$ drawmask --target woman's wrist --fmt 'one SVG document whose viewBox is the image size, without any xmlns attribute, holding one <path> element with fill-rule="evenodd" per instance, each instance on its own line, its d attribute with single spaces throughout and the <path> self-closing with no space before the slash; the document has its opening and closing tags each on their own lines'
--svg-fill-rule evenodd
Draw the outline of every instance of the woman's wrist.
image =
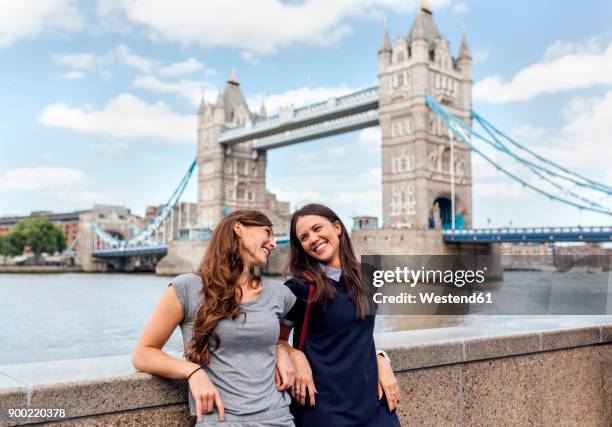
<svg viewBox="0 0 612 427">
<path fill-rule="evenodd" d="M 390 365 L 391 363 L 391 361 L 388 355 L 387 354 L 384 350 L 377 349 L 376 352 L 377 357 L 381 357 L 385 359 Z"/>
<path fill-rule="evenodd" d="M 187 361 L 182 371 L 182 378 L 186 380 L 189 375 L 193 372 L 199 368 L 201 368 L 201 366 L 195 363 Z"/>
</svg>

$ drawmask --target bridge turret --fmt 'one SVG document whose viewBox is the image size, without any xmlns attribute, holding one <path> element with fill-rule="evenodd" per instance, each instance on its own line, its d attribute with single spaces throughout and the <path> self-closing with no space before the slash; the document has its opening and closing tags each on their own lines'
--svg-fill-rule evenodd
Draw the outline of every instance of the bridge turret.
<svg viewBox="0 0 612 427">
<path fill-rule="evenodd" d="M 459 94 L 459 102 L 463 108 L 469 111 L 471 109 L 472 99 L 472 58 L 469 50 L 464 28 L 458 57 L 457 61 L 457 65 L 463 77 L 461 87 L 461 91 Z"/>
<path fill-rule="evenodd" d="M 379 64 L 379 71 L 384 70 L 391 62 L 391 56 L 392 52 L 388 32 L 388 22 L 385 16 L 383 35 L 381 46 L 378 52 Z"/>
<path fill-rule="evenodd" d="M 442 123 L 425 104 L 425 94 L 429 93 L 469 124 L 470 110 L 471 81 L 462 70 L 468 63 L 468 57 L 453 59 L 449 42 L 439 31 L 433 18 L 433 13 L 426 1 L 422 0 L 407 37 L 400 37 L 394 42 L 389 67 L 379 67 L 379 120 L 382 132 L 383 227 L 420 229 L 446 227 L 450 223 L 451 187 L 450 142 L 448 131 Z M 460 217 L 456 220 L 467 227 L 471 226 L 471 175 L 470 154 L 467 148 L 454 143 L 455 212 Z"/>
</svg>

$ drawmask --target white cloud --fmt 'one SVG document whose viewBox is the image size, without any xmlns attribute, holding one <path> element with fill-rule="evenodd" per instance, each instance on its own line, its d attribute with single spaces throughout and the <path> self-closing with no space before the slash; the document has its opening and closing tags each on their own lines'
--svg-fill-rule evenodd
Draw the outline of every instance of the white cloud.
<svg viewBox="0 0 612 427">
<path fill-rule="evenodd" d="M 181 75 L 187 74 L 191 74 L 196 71 L 203 70 L 205 74 L 210 75 L 215 74 L 215 70 L 209 68 L 205 68 L 201 62 L 194 58 L 189 58 L 189 59 L 171 64 L 160 68 L 159 73 L 160 75 L 168 77 L 175 77 Z"/>
<path fill-rule="evenodd" d="M 119 45 L 110 53 L 118 62 L 144 73 L 148 73 L 152 72 L 154 68 L 158 65 L 157 61 L 133 53 L 127 46 L 123 45 Z"/>
<path fill-rule="evenodd" d="M 277 112 L 283 107 L 289 104 L 296 108 L 317 102 L 323 102 L 331 98 L 348 94 L 358 90 L 344 85 L 336 87 L 319 87 L 313 88 L 306 86 L 290 90 L 284 93 L 267 95 L 262 94 L 258 94 L 248 97 L 247 101 L 251 110 L 258 111 L 263 98 L 267 110 L 269 115 Z"/>
<path fill-rule="evenodd" d="M 259 54 L 276 52 L 279 48 L 299 43 L 319 45 L 331 45 L 353 31 L 347 19 L 356 17 L 368 19 L 379 18 L 383 11 L 406 12 L 412 11 L 416 8 L 417 0 L 408 1 L 396 0 L 306 0 L 302 2 L 285 2 L 278 0 L 262 0 L 255 2 L 247 2 L 236 0 L 228 0 L 220 7 L 218 1 L 178 0 L 171 3 L 164 0 L 134 0 L 119 3 L 129 21 L 145 26 L 150 32 L 153 39 L 166 40 L 189 44 L 194 43 L 207 47 L 229 47 Z M 433 7 L 445 7 L 451 4 L 450 0 L 431 1 Z"/>
<path fill-rule="evenodd" d="M 52 61 L 61 66 L 66 66 L 74 69 L 85 70 L 92 68 L 94 66 L 96 57 L 93 53 L 73 53 L 71 54 L 55 54 L 51 56 Z"/>
<path fill-rule="evenodd" d="M 38 198 L 50 197 L 56 200 L 73 204 L 90 205 L 94 203 L 112 203 L 114 198 L 111 194 L 95 191 L 88 188 L 91 184 L 83 171 L 74 168 L 43 166 L 34 166 L 15 169 L 7 171 L 0 178 L 0 192 L 26 192 L 36 194 Z"/>
<path fill-rule="evenodd" d="M 324 149 L 324 152 L 328 155 L 334 157 L 340 157 L 345 155 L 346 153 L 346 147 L 344 146 L 338 146 L 336 147 L 328 147 Z"/>
<path fill-rule="evenodd" d="M 290 202 L 290 206 L 294 209 L 299 206 L 309 203 L 317 202 L 322 199 L 322 194 L 315 191 L 307 190 L 293 190 L 271 189 L 270 191 L 276 195 L 279 200 L 287 202 Z"/>
<path fill-rule="evenodd" d="M 477 48 L 472 54 L 473 61 L 476 63 L 482 62 L 486 61 L 489 57 L 490 56 L 490 52 L 488 50 L 480 48 Z"/>
<path fill-rule="evenodd" d="M 550 61 L 571 54 L 599 54 L 602 50 L 602 38 L 599 36 L 594 36 L 585 42 L 585 43 L 569 42 L 558 40 L 547 48 L 543 56 L 544 61 Z"/>
<path fill-rule="evenodd" d="M 0 191 L 36 191 L 55 190 L 67 187 L 71 187 L 82 184 L 85 180 L 85 175 L 82 171 L 75 169 L 59 167 L 29 167 L 27 168 L 20 168 L 6 171 L 0 179 Z"/>
<path fill-rule="evenodd" d="M 453 13 L 457 14 L 461 14 L 467 12 L 469 9 L 468 5 L 464 2 L 462 2 L 455 4 L 451 9 Z"/>
<path fill-rule="evenodd" d="M 369 204 L 382 203 L 382 195 L 380 191 L 349 191 L 336 194 L 331 198 L 335 203 L 342 204 L 358 205 L 359 204 Z"/>
<path fill-rule="evenodd" d="M 474 88 L 474 98 L 480 101 L 498 103 L 517 101 L 527 101 L 542 94 L 590 87 L 601 84 L 612 84 L 612 42 L 602 51 L 596 43 L 589 41 L 584 44 L 559 45 L 559 41 L 548 49 L 544 59 L 521 70 L 508 81 L 499 75 L 489 76 L 477 83 Z"/>
<path fill-rule="evenodd" d="M 216 98 L 217 94 L 217 90 L 210 83 L 202 81 L 183 80 L 176 82 L 171 82 L 163 81 L 153 76 L 137 76 L 132 84 L 136 87 L 162 93 L 170 93 L 190 100 L 194 105 L 198 105 L 201 99 L 203 90 L 207 89 L 205 94 L 209 101 Z"/>
<path fill-rule="evenodd" d="M 58 78 L 65 80 L 71 80 L 80 79 L 84 77 L 85 75 L 86 74 L 81 71 L 77 70 L 74 70 L 58 74 Z"/>
<path fill-rule="evenodd" d="M 359 134 L 358 140 L 360 144 L 367 146 L 370 152 L 376 152 L 380 151 L 382 142 L 382 135 L 380 127 L 370 127 L 362 130 Z"/>
<path fill-rule="evenodd" d="M 103 142 L 92 143 L 88 146 L 95 151 L 104 152 L 110 154 L 116 154 L 125 152 L 129 148 L 129 144 L 121 141 L 107 141 Z"/>
<path fill-rule="evenodd" d="M 541 142 L 542 137 L 545 135 L 546 131 L 544 128 L 539 127 L 535 127 L 528 124 L 523 124 L 511 129 L 510 136 L 514 139 L 520 141 L 532 143 L 536 143 Z"/>
<path fill-rule="evenodd" d="M 47 106 L 39 117 L 39 121 L 46 125 L 88 133 L 102 134 L 121 139 L 142 138 L 161 140 L 171 143 L 182 143 L 191 144 L 195 143 L 196 117 L 191 115 L 179 115 L 170 110 L 168 106 L 162 102 L 150 104 L 130 94 L 121 94 L 108 102 L 102 109 L 96 110 L 89 108 L 75 108 L 60 103 Z"/>
<path fill-rule="evenodd" d="M 15 42 L 23 39 L 34 38 L 46 32 L 56 30 L 70 32 L 77 31 L 83 28 L 85 19 L 73 0 L 22 0 L 18 1 L 6 0 L 0 0 L 0 44 L 0 48 L 9 46 Z"/>
</svg>

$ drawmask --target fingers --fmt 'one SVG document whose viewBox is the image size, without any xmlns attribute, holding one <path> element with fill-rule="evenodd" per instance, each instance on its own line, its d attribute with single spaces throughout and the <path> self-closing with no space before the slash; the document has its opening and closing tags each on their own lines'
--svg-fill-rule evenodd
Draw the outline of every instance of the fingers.
<svg viewBox="0 0 612 427">
<path fill-rule="evenodd" d="M 282 384 L 281 379 L 278 368 L 276 368 L 275 371 L 275 383 L 278 390 L 280 391 L 284 390 L 282 388 Z"/>
<path fill-rule="evenodd" d="M 305 405 L 306 395 L 306 383 L 302 382 L 300 385 L 300 396 L 299 394 L 300 403 L 303 407 Z"/>
<path fill-rule="evenodd" d="M 216 392 L 214 399 L 215 404 L 217 408 L 219 417 L 219 421 L 224 421 L 224 406 L 221 399 L 219 394 L 217 393 Z"/>
<path fill-rule="evenodd" d="M 315 392 L 314 383 L 311 381 L 308 385 L 308 390 L 310 402 L 310 406 L 313 407 L 315 406 Z"/>
<path fill-rule="evenodd" d="M 378 400 L 381 400 L 383 392 L 380 382 L 378 382 Z"/>
<path fill-rule="evenodd" d="M 386 387 L 384 390 L 385 395 L 387 402 L 389 410 L 389 411 L 393 411 L 395 408 L 395 398 L 392 391 L 390 387 Z"/>
<path fill-rule="evenodd" d="M 205 399 L 205 405 L 202 405 L 206 408 L 206 412 L 209 413 L 213 411 L 214 403 L 214 396 L 212 395 L 207 395 Z"/>
<path fill-rule="evenodd" d="M 202 421 L 202 409 L 201 396 L 198 396 L 195 400 L 196 407 L 196 411 L 197 421 L 200 422 Z"/>
</svg>

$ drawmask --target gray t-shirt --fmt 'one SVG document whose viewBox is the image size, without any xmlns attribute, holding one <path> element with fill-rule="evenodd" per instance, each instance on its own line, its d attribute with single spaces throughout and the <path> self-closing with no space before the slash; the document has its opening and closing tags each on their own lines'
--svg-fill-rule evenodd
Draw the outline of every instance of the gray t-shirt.
<svg viewBox="0 0 612 427">
<path fill-rule="evenodd" d="M 296 298 L 290 290 L 282 284 L 266 278 L 262 278 L 263 288 L 257 299 L 240 304 L 241 309 L 247 316 L 242 315 L 235 319 L 223 319 L 217 325 L 215 330 L 220 338 L 220 345 L 216 348 L 212 337 L 211 346 L 212 352 L 210 362 L 204 369 L 213 383 L 217 388 L 225 408 L 226 420 L 232 416 L 250 416 L 264 412 L 271 411 L 276 415 L 283 412 L 289 413 L 290 398 L 287 392 L 278 392 L 275 383 L 276 346 L 280 331 L 280 322 L 295 303 Z M 202 297 L 202 281 L 199 275 L 190 273 L 178 276 L 169 284 L 175 288 L 184 310 L 184 318 L 180 325 L 185 347 L 189 346 L 192 336 L 193 325 Z M 191 414 L 195 416 L 195 403 L 190 391 L 189 398 Z M 206 416 L 204 420 L 217 421 L 216 407 L 213 415 Z"/>
</svg>

